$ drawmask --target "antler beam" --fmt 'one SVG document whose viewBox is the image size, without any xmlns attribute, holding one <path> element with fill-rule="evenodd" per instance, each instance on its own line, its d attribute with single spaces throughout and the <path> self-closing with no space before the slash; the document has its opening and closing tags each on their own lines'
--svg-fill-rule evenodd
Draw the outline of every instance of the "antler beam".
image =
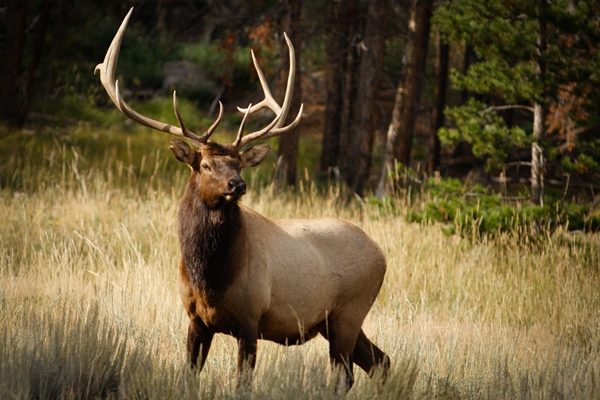
<svg viewBox="0 0 600 400">
<path fill-rule="evenodd" d="M 255 105 L 250 105 L 245 109 L 237 108 L 245 114 L 236 139 L 231 145 L 239 149 L 256 140 L 261 140 L 280 135 L 293 129 L 297 126 L 301 118 L 303 110 L 303 105 L 301 105 L 298 114 L 292 123 L 283 127 L 290 109 L 294 86 L 296 64 L 294 48 L 288 36 L 283 34 L 289 50 L 289 59 L 290 67 L 284 100 L 281 106 L 274 100 L 263 72 L 253 51 L 252 57 L 265 97 L 262 101 Z M 223 105 L 219 101 L 220 109 L 219 116 L 208 130 L 201 136 L 187 130 L 178 108 L 176 92 L 173 92 L 173 98 L 174 112 L 181 127 L 178 127 L 152 119 L 138 113 L 122 99 L 120 95 L 118 82 L 115 78 L 115 72 L 121 44 L 129 21 L 133 11 L 131 8 L 118 30 L 108 49 L 103 62 L 97 65 L 94 72 L 100 72 L 100 80 L 110 98 L 119 110 L 128 117 L 141 125 L 187 139 L 198 145 L 206 143 L 222 119 L 223 113 Z M 275 118 L 265 127 L 257 131 L 248 134 L 244 136 L 243 131 L 247 117 L 266 107 L 275 112 Z"/>
<path fill-rule="evenodd" d="M 257 140 L 261 140 L 280 135 L 293 129 L 297 126 L 300 121 L 303 110 L 303 104 L 301 104 L 298 114 L 293 122 L 286 126 L 281 126 L 284 124 L 290 109 L 294 86 L 296 65 L 294 48 L 286 33 L 283 34 L 289 50 L 289 62 L 290 66 L 283 105 L 281 106 L 274 100 L 263 72 L 252 50 L 252 59 L 260 81 L 265 97 L 262 101 L 253 106 L 246 108 L 238 108 L 239 111 L 247 114 L 251 114 L 260 110 L 266 107 L 272 110 L 276 116 L 271 123 L 262 129 L 248 134 L 240 139 L 239 135 L 234 144 L 237 148 L 241 148 L 253 141 Z"/>
<path fill-rule="evenodd" d="M 203 144 L 207 142 L 209 137 L 216 128 L 222 118 L 223 107 L 220 102 L 220 112 L 218 117 L 208 131 L 201 136 L 195 134 L 186 129 L 178 109 L 175 91 L 173 95 L 175 113 L 179 122 L 182 127 L 178 127 L 149 118 L 138 113 L 125 102 L 120 95 L 119 90 L 118 80 L 115 80 L 115 72 L 121 44 L 130 18 L 133 11 L 133 6 L 123 21 L 114 38 L 105 56 L 103 63 L 97 65 L 93 73 L 100 72 L 100 80 L 110 98 L 119 110 L 129 118 L 140 124 L 150 128 L 166 132 L 173 135 L 187 139 L 197 144 Z"/>
</svg>

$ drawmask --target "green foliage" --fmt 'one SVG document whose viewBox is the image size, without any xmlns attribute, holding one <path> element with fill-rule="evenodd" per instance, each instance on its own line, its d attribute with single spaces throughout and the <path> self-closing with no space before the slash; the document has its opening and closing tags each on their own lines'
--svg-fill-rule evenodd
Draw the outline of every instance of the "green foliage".
<svg viewBox="0 0 600 400">
<path fill-rule="evenodd" d="M 68 22 L 49 31 L 47 40 L 52 51 L 45 53 L 46 58 L 43 63 L 46 67 L 41 70 L 42 75 L 41 80 L 49 86 L 54 96 L 72 101 L 96 104 L 99 94 L 103 92 L 98 76 L 93 75 L 95 66 L 103 61 L 106 52 L 118 28 L 121 21 L 114 18 L 107 18 L 105 11 L 98 5 L 90 2 L 76 1 L 71 11 L 77 15 L 68 14 L 64 17 Z M 162 35 L 151 34 L 137 23 L 132 21 L 123 40 L 117 68 L 117 78 L 122 77 L 120 81 L 122 86 L 134 90 L 151 87 L 158 88 L 162 83 L 162 66 L 164 62 L 173 59 L 176 53 L 176 47 L 172 42 Z M 44 106 L 51 107 L 53 102 L 48 102 Z"/>
<path fill-rule="evenodd" d="M 459 74 L 457 70 L 453 70 L 451 76 L 451 80 L 456 87 L 483 94 L 494 94 L 501 93 L 505 101 L 510 104 L 518 103 L 522 101 L 528 101 L 535 98 L 539 90 L 539 80 L 535 79 L 534 65 L 529 62 L 521 62 L 511 65 L 504 59 L 493 59 L 474 63 L 468 70 L 466 75 Z"/>
<path fill-rule="evenodd" d="M 535 206 L 526 201 L 520 201 L 508 203 L 503 200 L 502 196 L 478 184 L 471 187 L 454 178 L 443 179 L 437 178 L 428 178 L 424 191 L 431 199 L 409 211 L 407 217 L 409 221 L 422 223 L 427 222 L 437 222 L 442 224 L 442 228 L 446 233 L 477 237 L 507 233 L 534 235 L 538 233 L 541 227 L 554 229 L 559 226 L 571 230 L 591 230 L 596 231 L 600 229 L 600 216 L 588 205 L 552 202 L 542 206 Z"/>
<path fill-rule="evenodd" d="M 258 83 L 251 58 L 251 48 L 247 46 L 238 46 L 233 43 L 217 40 L 209 43 L 204 42 L 190 43 L 182 45 L 180 52 L 181 57 L 199 64 L 206 73 L 212 79 L 237 88 L 252 88 L 257 87 Z M 258 53 L 255 49 L 261 66 L 266 73 L 275 69 L 275 65 L 279 62 L 276 49 L 263 46 Z"/>
<path fill-rule="evenodd" d="M 46 113 L 53 117 L 48 121 L 49 129 L 60 128 L 77 123 L 91 123 L 97 126 L 106 127 L 119 126 L 125 130 L 132 131 L 149 132 L 150 129 L 134 123 L 127 118 L 110 102 L 104 107 L 99 107 L 71 96 L 66 96 L 46 105 Z M 132 100 L 128 102 L 136 111 L 151 118 L 175 125 L 179 125 L 174 112 L 171 96 L 155 97 L 147 101 L 140 101 Z M 184 97 L 178 98 L 178 106 L 186 124 L 194 131 L 200 131 L 204 130 L 214 122 L 212 118 L 208 118 L 198 109 L 198 104 Z M 227 117 L 224 122 L 224 126 L 231 125 Z"/>
<path fill-rule="evenodd" d="M 595 144 L 595 139 L 579 135 L 584 129 L 598 123 L 598 108 L 600 104 L 600 58 L 598 48 L 600 41 L 600 30 L 598 20 L 600 5 L 597 1 L 579 1 L 575 3 L 567 0 L 532 2 L 528 0 L 502 1 L 455 0 L 443 2 L 434 15 L 433 22 L 447 42 L 457 49 L 472 49 L 477 59 L 464 72 L 452 71 L 451 80 L 455 87 L 478 94 L 478 98 L 458 107 L 450 107 L 445 114 L 453 127 L 438 132 L 446 146 L 464 139 L 472 144 L 474 155 L 487 158 L 488 167 L 498 167 L 505 162 L 510 152 L 531 144 L 533 114 L 524 114 L 510 120 L 510 127 L 491 105 L 506 105 L 523 109 L 538 104 L 546 111 L 543 136 L 548 139 L 539 141 L 539 145 L 548 152 L 548 159 L 555 164 L 547 166 L 546 174 L 581 173 L 595 175 L 600 162 L 600 151 Z"/>
<path fill-rule="evenodd" d="M 458 143 L 462 139 L 472 144 L 473 155 L 486 158 L 488 169 L 500 168 L 507 160 L 512 151 L 517 147 L 524 147 L 532 142 L 531 133 L 518 126 L 509 127 L 496 111 L 490 108 L 486 108 L 485 104 L 471 98 L 465 105 L 451 108 L 446 110 L 446 117 L 455 122 L 455 128 L 441 128 L 438 133 L 441 143 L 445 146 Z"/>
<path fill-rule="evenodd" d="M 403 70 L 404 69 L 403 60 L 405 53 L 404 45 L 405 46 L 404 41 L 399 36 L 390 38 L 385 43 L 386 47 L 384 63 L 384 70 L 386 74 L 388 74 L 393 82 L 398 81 Z"/>
<path fill-rule="evenodd" d="M 175 59 L 177 52 L 176 46 L 168 39 L 159 35 L 150 35 L 146 32 L 133 29 L 131 33 L 128 28 L 128 34 L 124 40 L 120 54 L 118 71 L 125 77 L 129 83 L 129 88 L 133 83 L 133 88 L 160 88 L 162 84 L 162 68 L 165 62 Z"/>
<path fill-rule="evenodd" d="M 142 115 L 146 115 L 154 119 L 178 126 L 178 122 L 173 109 L 173 104 L 172 97 L 167 96 L 165 97 L 156 97 L 148 101 L 139 103 L 136 108 Z M 184 98 L 178 99 L 178 107 L 187 127 L 194 132 L 198 132 L 206 130 L 214 121 L 210 118 L 205 117 L 199 110 L 196 104 L 191 101 Z M 146 131 L 149 129 L 137 124 L 134 126 L 138 130 Z"/>
<path fill-rule="evenodd" d="M 132 123 L 125 121 L 108 129 L 84 123 L 66 129 L 61 127 L 27 131 L 15 131 L 0 129 L 0 188 L 16 193 L 35 193 L 59 187 L 66 189 L 80 188 L 87 192 L 89 184 L 101 184 L 102 180 L 109 180 L 143 197 L 153 189 L 172 186 L 174 180 L 178 182 L 187 171 L 172 156 L 168 148 L 168 139 L 165 134 L 144 128 L 134 129 Z M 96 180 L 91 179 L 92 174 Z"/>
<path fill-rule="evenodd" d="M 595 180 L 600 179 L 600 147 L 597 143 L 591 142 L 580 143 L 580 152 L 566 156 L 562 156 L 560 159 L 560 168 L 562 173 L 568 175 L 573 175 L 588 176 Z"/>
<path fill-rule="evenodd" d="M 302 48 L 302 67 L 304 71 L 323 71 L 327 68 L 326 57 L 326 41 L 319 37 L 309 37 Z"/>
<path fill-rule="evenodd" d="M 531 105 L 536 102 L 542 90 L 535 75 L 536 55 L 536 19 L 521 16 L 527 5 L 520 2 L 510 5 L 498 0 L 483 3 L 471 0 L 462 0 L 454 2 L 446 2 L 437 10 L 433 20 L 447 41 L 460 46 L 465 42 L 471 46 L 479 58 L 478 62 L 471 65 L 464 75 L 453 69 L 451 76 L 452 83 L 458 88 L 481 94 L 500 97 L 508 104 L 522 104 Z M 482 101 L 471 98 L 466 104 L 446 109 L 446 116 L 454 126 L 450 128 L 442 128 L 438 133 L 443 144 L 447 146 L 464 140 L 472 144 L 474 156 L 486 158 L 488 170 L 501 167 L 515 149 L 531 144 L 531 130 L 522 125 L 508 126 L 502 116 L 497 113 L 495 109 Z"/>
<path fill-rule="evenodd" d="M 51 118 L 47 122 L 50 130 L 58 126 L 65 126 L 69 124 L 90 122 L 107 127 L 123 122 L 124 118 L 122 113 L 115 107 L 98 107 L 88 101 L 79 99 L 78 96 L 64 96 L 56 99 L 55 101 L 49 102 L 44 106 L 44 113 Z M 101 86 L 98 81 L 97 86 Z"/>
<path fill-rule="evenodd" d="M 458 43 L 466 41 L 472 45 L 478 57 L 483 59 L 487 58 L 500 59 L 507 57 L 525 59 L 530 59 L 535 50 L 535 42 L 530 40 L 537 28 L 535 19 L 529 18 L 522 13 L 529 11 L 531 1 L 515 1 L 508 4 L 501 0 L 494 0 L 483 2 L 472 0 L 461 0 L 442 3 L 433 16 L 432 23 L 439 28 L 446 41 L 450 43 Z"/>
</svg>

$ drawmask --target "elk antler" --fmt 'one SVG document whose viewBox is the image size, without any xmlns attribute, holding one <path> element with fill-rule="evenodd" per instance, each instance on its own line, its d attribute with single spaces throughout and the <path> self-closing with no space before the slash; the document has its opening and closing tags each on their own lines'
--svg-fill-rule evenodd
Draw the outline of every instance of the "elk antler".
<svg viewBox="0 0 600 400">
<path fill-rule="evenodd" d="M 245 109 L 237 107 L 239 111 L 245 113 L 244 122 L 248 115 L 260 110 L 265 107 L 271 109 L 276 115 L 272 122 L 262 129 L 248 134 L 242 137 L 243 124 L 236 139 L 232 144 L 237 148 L 241 148 L 253 141 L 261 139 L 265 139 L 279 135 L 289 131 L 296 127 L 300 121 L 303 109 L 303 104 L 301 105 L 297 116 L 293 122 L 286 126 L 282 126 L 285 122 L 290 108 L 294 85 L 295 75 L 295 55 L 294 48 L 286 33 L 283 34 L 289 50 L 289 58 L 290 66 L 283 105 L 281 106 L 275 101 L 272 95 L 267 82 L 253 51 L 251 54 L 265 97 L 262 101 L 253 106 L 251 105 Z"/>
<path fill-rule="evenodd" d="M 221 102 L 219 115 L 216 120 L 208 130 L 201 137 L 186 129 L 178 109 L 175 91 L 173 94 L 173 100 L 175 113 L 180 124 L 181 128 L 143 116 L 131 108 L 120 96 L 118 82 L 115 77 L 116 66 L 121 45 L 127 25 L 131 16 L 134 7 L 132 7 L 123 21 L 114 38 L 107 52 L 103 63 L 97 65 L 93 73 L 100 72 L 100 80 L 110 98 L 121 112 L 131 119 L 140 124 L 150 128 L 166 132 L 176 136 L 188 139 L 197 144 L 205 144 L 222 119 L 223 109 Z"/>
</svg>

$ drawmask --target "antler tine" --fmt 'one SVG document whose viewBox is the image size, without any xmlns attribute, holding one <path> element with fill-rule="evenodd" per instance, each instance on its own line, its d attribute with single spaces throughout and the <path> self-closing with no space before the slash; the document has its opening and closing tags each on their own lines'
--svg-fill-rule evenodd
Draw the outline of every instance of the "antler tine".
<svg viewBox="0 0 600 400">
<path fill-rule="evenodd" d="M 261 68 L 255 57 L 254 52 L 252 52 L 252 57 L 265 97 L 262 101 L 253 106 L 243 109 L 238 107 L 239 112 L 253 113 L 265 107 L 270 109 L 277 115 L 271 123 L 261 130 L 251 133 L 245 136 L 240 140 L 236 139 L 236 147 L 241 148 L 255 140 L 268 138 L 282 134 L 296 127 L 301 119 L 303 109 L 303 105 L 301 105 L 298 115 L 292 123 L 282 128 L 290 108 L 294 85 L 295 75 L 295 53 L 294 48 L 286 33 L 283 34 L 289 50 L 289 56 L 290 66 L 283 105 L 281 106 L 274 100 Z"/>
<path fill-rule="evenodd" d="M 205 144 L 216 128 L 222 120 L 223 112 L 223 105 L 219 100 L 220 109 L 219 114 L 216 120 L 210 127 L 203 135 L 199 137 L 186 129 L 184 122 L 179 111 L 177 101 L 176 92 L 174 89 L 173 96 L 173 100 L 174 110 L 184 136 L 192 141 Z"/>
<path fill-rule="evenodd" d="M 220 100 L 219 102 L 219 107 L 220 107 L 218 116 L 214 123 L 210 126 L 208 130 L 202 135 L 200 139 L 204 140 L 204 144 L 212 134 L 217 127 L 221 121 L 223 116 L 223 106 Z"/>
<path fill-rule="evenodd" d="M 174 90 L 173 93 L 173 105 L 175 114 L 178 121 L 180 125 L 180 127 L 184 135 L 186 134 L 187 130 L 185 126 L 184 122 L 178 108 L 177 96 L 176 95 L 176 90 Z"/>
<path fill-rule="evenodd" d="M 122 41 L 129 21 L 133 11 L 133 6 L 123 21 L 106 53 L 104 61 L 96 66 L 94 73 L 100 72 L 100 80 L 110 98 L 119 110 L 128 117 L 138 123 L 147 127 L 169 133 L 176 136 L 186 138 L 198 144 L 204 143 L 201 138 L 193 133 L 186 130 L 178 110 L 174 93 L 175 110 L 178 120 L 183 128 L 181 128 L 146 117 L 133 110 L 121 97 L 119 92 L 118 83 L 115 78 L 116 67 Z"/>
<path fill-rule="evenodd" d="M 236 139 L 232 144 L 233 146 L 237 148 L 240 143 L 241 140 L 243 135 L 243 130 L 244 130 L 248 115 L 249 115 L 251 107 L 252 107 L 252 103 L 250 103 L 244 114 L 244 116 L 240 125 Z"/>
<path fill-rule="evenodd" d="M 251 56 L 263 91 L 265 95 L 265 99 L 251 107 L 249 105 L 250 112 L 251 114 L 264 108 L 267 107 L 274 111 L 276 114 L 280 114 L 281 108 L 278 103 L 274 100 L 267 82 L 261 67 L 256 58 L 254 51 L 251 48 Z M 248 109 L 245 109 L 238 107 L 239 112 L 244 112 Z"/>
</svg>

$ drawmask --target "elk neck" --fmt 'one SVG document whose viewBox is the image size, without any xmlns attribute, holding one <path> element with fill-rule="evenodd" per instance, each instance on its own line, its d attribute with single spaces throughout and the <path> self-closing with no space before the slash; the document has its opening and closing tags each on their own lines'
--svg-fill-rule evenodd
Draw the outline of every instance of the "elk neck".
<svg viewBox="0 0 600 400">
<path fill-rule="evenodd" d="M 228 261 L 240 232 L 240 208 L 237 201 L 225 202 L 216 207 L 210 207 L 200 199 L 195 182 L 191 180 L 181 201 L 179 212 L 179 235 L 182 259 L 189 278 L 190 284 L 197 290 L 205 295 L 209 301 L 217 301 L 219 297 L 235 279 L 236 273 L 231 262 Z"/>
</svg>

